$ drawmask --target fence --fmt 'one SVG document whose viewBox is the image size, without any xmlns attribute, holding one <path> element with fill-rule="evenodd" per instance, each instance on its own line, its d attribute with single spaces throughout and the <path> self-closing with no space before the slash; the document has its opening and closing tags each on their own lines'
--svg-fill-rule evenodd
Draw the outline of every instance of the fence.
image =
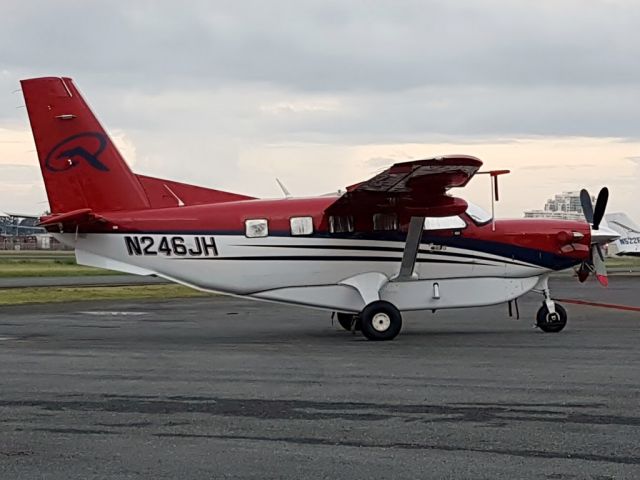
<svg viewBox="0 0 640 480">
<path fill-rule="evenodd" d="M 57 251 L 64 250 L 72 250 L 72 248 L 62 244 L 52 237 L 46 234 L 44 235 L 31 235 L 9 236 L 0 236 L 0 250 L 11 250 L 15 251 L 30 250 L 53 250 Z"/>
</svg>

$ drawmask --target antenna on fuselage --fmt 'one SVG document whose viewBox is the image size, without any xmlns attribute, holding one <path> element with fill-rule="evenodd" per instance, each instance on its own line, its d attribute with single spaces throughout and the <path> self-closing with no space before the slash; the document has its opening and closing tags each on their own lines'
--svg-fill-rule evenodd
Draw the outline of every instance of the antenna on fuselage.
<svg viewBox="0 0 640 480">
<path fill-rule="evenodd" d="M 186 206 L 185 205 L 185 204 L 182 200 L 168 185 L 164 184 L 163 185 L 165 188 L 177 202 L 177 206 L 180 207 Z"/>
<path fill-rule="evenodd" d="M 287 198 L 291 198 L 292 196 L 290 192 L 289 191 L 280 180 L 276 177 L 275 179 L 283 193 L 286 199 Z"/>
</svg>

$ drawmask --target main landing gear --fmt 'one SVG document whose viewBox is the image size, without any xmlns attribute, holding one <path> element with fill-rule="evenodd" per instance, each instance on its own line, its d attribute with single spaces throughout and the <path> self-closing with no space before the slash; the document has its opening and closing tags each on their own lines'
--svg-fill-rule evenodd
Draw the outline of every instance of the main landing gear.
<svg viewBox="0 0 640 480">
<path fill-rule="evenodd" d="M 548 277 L 544 276 L 539 281 L 535 289 L 541 291 L 544 297 L 543 303 L 536 315 L 536 326 L 546 333 L 557 333 L 564 329 L 567 323 L 567 312 L 563 307 L 552 300 L 548 284 Z"/>
<path fill-rule="evenodd" d="M 400 311 L 392 304 L 386 301 L 378 300 L 367 305 L 360 314 L 362 324 L 361 325 L 363 335 L 368 339 L 376 341 L 387 340 L 391 340 L 397 336 L 401 329 L 402 325 L 402 319 Z"/>
<path fill-rule="evenodd" d="M 354 331 L 361 330 L 363 335 L 369 340 L 377 341 L 390 340 L 394 339 L 399 333 L 402 327 L 402 319 L 400 311 L 392 304 L 381 300 L 377 300 L 367 305 L 360 314 L 337 313 L 337 317 L 338 321 L 343 328 L 348 331 Z"/>
</svg>

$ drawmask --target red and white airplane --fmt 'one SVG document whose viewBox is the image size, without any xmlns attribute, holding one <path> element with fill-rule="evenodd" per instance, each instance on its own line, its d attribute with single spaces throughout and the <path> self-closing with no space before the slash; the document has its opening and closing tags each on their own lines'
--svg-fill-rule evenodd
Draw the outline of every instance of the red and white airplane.
<svg viewBox="0 0 640 480">
<path fill-rule="evenodd" d="M 566 310 L 552 300 L 548 285 L 549 273 L 579 265 L 582 278 L 593 270 L 606 283 L 606 273 L 599 246 L 619 236 L 614 232 L 598 227 L 607 203 L 606 188 L 600 195 L 594 212 L 589 199 L 590 222 L 543 220 L 495 220 L 479 208 L 447 193 L 452 187 L 464 187 L 483 164 L 472 156 L 454 155 L 395 164 L 372 178 L 347 188 L 344 194 L 306 198 L 260 199 L 132 173 L 70 78 L 47 77 L 21 81 L 22 87 L 52 213 L 40 221 L 58 240 L 75 248 L 77 263 L 142 275 L 155 275 L 201 290 L 335 311 L 342 326 L 350 330 L 359 329 L 370 340 L 392 340 L 401 330 L 403 311 L 475 307 L 514 301 L 533 289 L 542 293 L 543 301 L 537 316 L 537 326 L 547 333 L 563 330 L 567 320 Z M 497 176 L 505 171 L 490 172 L 497 200 Z"/>
</svg>

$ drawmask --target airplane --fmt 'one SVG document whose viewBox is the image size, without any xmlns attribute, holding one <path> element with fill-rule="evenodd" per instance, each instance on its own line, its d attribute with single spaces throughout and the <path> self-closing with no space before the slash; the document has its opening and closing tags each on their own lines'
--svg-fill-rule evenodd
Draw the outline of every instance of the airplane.
<svg viewBox="0 0 640 480">
<path fill-rule="evenodd" d="M 536 325 L 544 332 L 560 332 L 567 323 L 567 311 L 552 299 L 548 281 L 550 273 L 578 266 L 582 274 L 594 273 L 603 284 L 607 278 L 599 247 L 619 235 L 600 226 L 609 193 L 604 187 L 585 222 L 537 219 L 497 220 L 472 203 L 451 195 L 449 189 L 463 187 L 478 173 L 490 175 L 494 201 L 498 200 L 498 177 L 508 171 L 478 172 L 483 163 L 474 156 L 450 155 L 399 163 L 337 195 L 302 198 L 262 199 L 133 173 L 69 77 L 45 77 L 20 81 L 52 214 L 42 217 L 39 223 L 61 242 L 73 247 L 79 264 L 143 275 L 154 275 L 200 290 L 321 309 L 336 313 L 340 325 L 350 331 L 359 330 L 368 340 L 392 340 L 402 329 L 402 312 L 477 307 L 512 302 L 533 289 L 544 298 L 536 316 Z"/>
<path fill-rule="evenodd" d="M 620 238 L 612 242 L 609 246 L 609 252 L 618 256 L 640 256 L 640 227 L 624 213 L 613 213 L 605 215 L 605 219 L 607 227 L 619 233 Z"/>
</svg>

